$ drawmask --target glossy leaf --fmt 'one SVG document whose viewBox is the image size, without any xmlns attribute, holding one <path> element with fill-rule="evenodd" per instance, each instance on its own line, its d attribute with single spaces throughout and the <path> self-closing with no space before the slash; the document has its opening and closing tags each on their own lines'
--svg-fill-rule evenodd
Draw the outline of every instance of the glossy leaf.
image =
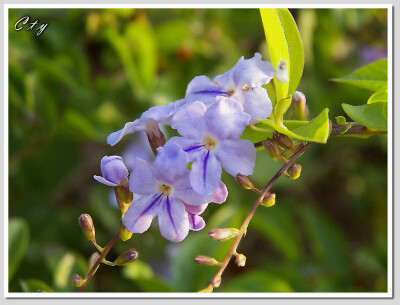
<svg viewBox="0 0 400 305">
<path fill-rule="evenodd" d="M 329 124 L 328 109 L 324 109 L 317 117 L 310 121 L 290 131 L 286 126 L 280 126 L 271 120 L 269 119 L 261 119 L 259 120 L 266 128 L 275 130 L 292 138 L 300 140 L 305 141 L 320 143 L 326 143 L 329 136 Z"/>
<path fill-rule="evenodd" d="M 367 104 L 370 104 L 378 102 L 386 102 L 387 104 L 388 99 L 388 95 L 387 88 L 385 88 L 372 94 L 370 98 L 368 99 Z"/>
<path fill-rule="evenodd" d="M 387 85 L 387 59 L 382 59 L 360 68 L 345 77 L 332 79 L 334 81 L 344 83 L 363 88 L 371 90 L 376 91 L 383 88 Z"/>
<path fill-rule="evenodd" d="M 387 103 L 383 102 L 375 102 L 375 103 L 356 106 L 351 105 L 347 104 L 341 104 L 344 110 L 351 119 L 360 124 L 366 127 L 373 129 L 387 131 Z"/>
<path fill-rule="evenodd" d="M 20 285 L 23 291 L 26 292 L 54 292 L 53 287 L 52 289 L 49 285 L 42 281 L 37 279 L 28 279 L 26 280 L 20 280 Z"/>
<path fill-rule="evenodd" d="M 9 220 L 8 228 L 9 232 L 8 248 L 9 254 L 8 269 L 9 267 L 9 279 L 12 279 L 20 264 L 28 248 L 29 240 L 29 228 L 28 224 L 24 219 L 18 218 L 14 218 Z"/>
</svg>

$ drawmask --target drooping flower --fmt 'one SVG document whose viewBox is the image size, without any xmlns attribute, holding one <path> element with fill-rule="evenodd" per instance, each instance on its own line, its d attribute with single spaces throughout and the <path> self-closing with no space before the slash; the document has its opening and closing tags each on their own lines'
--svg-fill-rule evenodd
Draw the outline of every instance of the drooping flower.
<svg viewBox="0 0 400 305">
<path fill-rule="evenodd" d="M 98 176 L 94 175 L 94 179 L 101 183 L 110 186 L 117 186 L 128 177 L 128 170 L 125 165 L 122 158 L 119 156 L 106 156 L 102 158 L 100 166 L 101 168 L 102 176 Z"/>
<path fill-rule="evenodd" d="M 126 123 L 122 129 L 112 133 L 107 137 L 107 143 L 112 146 L 119 142 L 125 134 L 131 134 L 141 130 L 145 130 L 148 126 L 148 121 L 153 120 L 160 124 L 169 125 L 171 120 L 172 115 L 174 114 L 185 101 L 182 99 L 169 104 L 165 106 L 156 106 L 152 107 L 143 113 L 140 118 L 135 120 L 136 121 Z"/>
<path fill-rule="evenodd" d="M 184 137 L 174 137 L 169 140 L 170 143 L 175 143 L 181 146 L 184 151 L 188 153 L 189 163 L 193 161 L 190 174 L 190 184 L 195 191 L 201 194 L 210 194 L 216 191 L 220 185 L 222 170 L 222 166 L 230 175 L 235 176 L 239 173 L 245 175 L 251 175 L 254 169 L 256 152 L 253 144 L 247 140 L 239 139 L 249 121 L 250 117 L 248 114 L 244 113 L 242 105 L 238 103 L 219 96 L 216 102 L 207 108 L 203 102 L 197 101 L 185 107 L 175 114 L 171 122 L 171 127 L 178 130 L 179 134 Z"/>
<path fill-rule="evenodd" d="M 236 64 L 236 65 L 225 73 L 217 76 L 212 80 L 205 76 L 196 76 L 189 84 L 186 92 L 185 99 L 186 103 L 190 103 L 196 101 L 202 101 L 207 105 L 214 103 L 217 96 L 223 96 L 230 100 L 238 102 L 243 106 L 245 112 L 250 115 L 250 124 L 258 123 L 257 118 L 268 118 L 272 111 L 272 103 L 266 90 L 260 86 L 270 82 L 275 72 L 271 63 L 261 59 L 261 54 L 256 53 L 253 58 L 245 60 L 242 56 Z"/>
<path fill-rule="evenodd" d="M 163 147 L 158 148 L 158 153 L 154 162 L 151 166 L 147 161 L 138 158 L 135 163 L 135 170 L 130 174 L 129 185 L 131 192 L 144 196 L 133 203 L 125 214 L 123 221 L 124 226 L 132 233 L 143 233 L 148 229 L 154 217 L 158 215 L 158 220 L 160 231 L 163 237 L 171 241 L 178 242 L 184 239 L 187 235 L 190 228 L 195 229 L 202 226 L 197 218 L 197 223 L 190 224 L 187 208 L 193 206 L 203 206 L 199 209 L 191 210 L 191 214 L 197 215 L 204 206 L 212 201 L 213 195 L 202 195 L 195 192 L 191 186 L 189 180 L 189 171 L 187 170 L 188 158 L 187 154 L 177 145 L 168 143 Z"/>
</svg>

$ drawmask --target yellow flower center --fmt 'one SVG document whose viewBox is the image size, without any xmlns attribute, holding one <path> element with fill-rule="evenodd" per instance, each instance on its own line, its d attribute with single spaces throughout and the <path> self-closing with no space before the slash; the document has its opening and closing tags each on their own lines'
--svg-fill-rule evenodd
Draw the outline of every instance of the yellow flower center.
<svg viewBox="0 0 400 305">
<path fill-rule="evenodd" d="M 171 194 L 172 190 L 172 188 L 170 186 L 163 184 L 162 183 L 159 187 L 159 192 L 165 196 L 167 196 Z"/>
<path fill-rule="evenodd" d="M 217 143 L 217 142 L 214 138 L 209 135 L 207 136 L 206 136 L 203 142 L 204 145 L 207 150 L 212 150 L 216 147 Z"/>
</svg>

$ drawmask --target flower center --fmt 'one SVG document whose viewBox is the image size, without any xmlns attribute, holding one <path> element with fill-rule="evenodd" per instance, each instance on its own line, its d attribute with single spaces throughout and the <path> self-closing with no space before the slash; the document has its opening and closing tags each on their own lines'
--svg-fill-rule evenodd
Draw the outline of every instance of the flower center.
<svg viewBox="0 0 400 305">
<path fill-rule="evenodd" d="M 212 150 L 216 147 L 217 143 L 217 142 L 214 138 L 209 135 L 207 136 L 206 136 L 203 142 L 204 145 L 207 150 Z"/>
<path fill-rule="evenodd" d="M 159 192 L 165 196 L 167 196 L 171 194 L 172 190 L 172 189 L 169 185 L 163 184 L 162 183 L 159 187 Z"/>
</svg>

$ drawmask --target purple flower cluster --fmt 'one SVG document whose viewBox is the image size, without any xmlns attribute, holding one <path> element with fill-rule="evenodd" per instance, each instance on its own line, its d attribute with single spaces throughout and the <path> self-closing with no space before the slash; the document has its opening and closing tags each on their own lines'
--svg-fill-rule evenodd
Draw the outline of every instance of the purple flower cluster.
<svg viewBox="0 0 400 305">
<path fill-rule="evenodd" d="M 197 76 L 189 84 L 184 98 L 164 106 L 155 106 L 143 113 L 139 119 L 126 123 L 122 129 L 109 135 L 107 139 L 108 144 L 114 145 L 120 141 L 123 136 L 140 131 L 147 131 L 158 124 L 169 125 L 178 132 L 180 136 L 169 139 L 164 146 L 157 148 L 157 153 L 153 162 L 152 158 L 134 157 L 132 152 L 138 150 L 132 150 L 125 159 L 129 158 L 129 169 L 133 169 L 129 176 L 129 189 L 134 195 L 135 199 L 125 214 L 122 221 L 127 230 L 133 233 L 144 233 L 157 215 L 161 235 L 171 241 L 178 242 L 184 239 L 190 230 L 201 230 L 205 224 L 201 214 L 211 202 L 224 203 L 228 193 L 226 186 L 221 180 L 222 169 L 232 176 L 239 174 L 252 175 L 255 164 L 256 151 L 251 141 L 239 139 L 247 125 L 256 123 L 257 119 L 268 118 L 272 111 L 272 103 L 262 85 L 270 82 L 276 72 L 270 63 L 262 60 L 260 54 L 256 52 L 255 57 L 245 60 L 242 56 L 233 68 L 221 75 L 216 76 L 213 80 L 205 76 Z M 101 164 L 102 177 L 95 176 L 96 180 L 110 186 L 117 186 L 128 177 L 128 170 L 124 165 L 121 157 L 103 157 Z"/>
</svg>

